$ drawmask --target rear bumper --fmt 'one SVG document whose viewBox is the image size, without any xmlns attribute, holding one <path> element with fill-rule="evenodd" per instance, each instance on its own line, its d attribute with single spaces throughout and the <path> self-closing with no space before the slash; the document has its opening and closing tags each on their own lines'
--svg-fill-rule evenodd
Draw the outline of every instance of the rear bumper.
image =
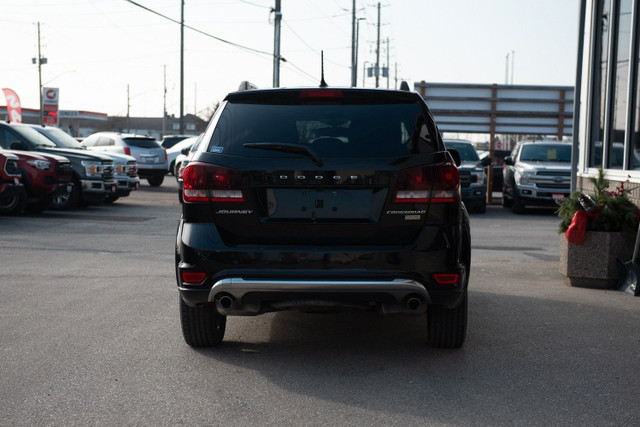
<svg viewBox="0 0 640 427">
<path fill-rule="evenodd" d="M 139 177 L 143 179 L 167 175 L 168 171 L 168 165 L 165 163 L 157 165 L 150 167 L 147 165 L 141 166 L 139 162 L 137 172 Z"/>
<path fill-rule="evenodd" d="M 457 262 L 457 256 L 452 249 L 419 250 L 415 248 L 387 248 L 293 247 L 226 247 L 212 226 L 206 236 L 201 229 L 184 232 L 181 222 L 177 238 L 177 283 L 182 299 L 191 306 L 213 303 L 222 315 L 254 315 L 272 311 L 295 309 L 308 310 L 339 308 L 377 311 L 386 314 L 420 314 L 425 312 L 427 305 L 433 304 L 456 307 L 462 297 L 467 285 L 467 270 Z M 181 273 L 183 272 L 206 272 L 206 278 L 200 283 L 183 283 Z M 434 273 L 459 274 L 458 282 L 451 284 L 439 284 L 434 279 Z M 205 238 L 210 246 L 205 249 L 196 249 L 198 237 Z"/>
</svg>

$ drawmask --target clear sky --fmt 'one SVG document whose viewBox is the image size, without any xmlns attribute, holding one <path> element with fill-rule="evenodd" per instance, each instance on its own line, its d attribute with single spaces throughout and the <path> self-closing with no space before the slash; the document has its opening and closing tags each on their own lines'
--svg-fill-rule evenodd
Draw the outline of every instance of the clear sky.
<svg viewBox="0 0 640 427">
<path fill-rule="evenodd" d="M 165 66 L 168 114 L 179 114 L 180 26 L 125 0 L 0 0 L 0 88 L 7 87 L 17 92 L 24 108 L 38 108 L 38 69 L 32 62 L 38 51 L 37 22 L 40 22 L 41 51 L 48 63 L 42 66 L 42 85 L 60 88 L 60 109 L 90 111 L 126 116 L 129 85 L 130 116 L 162 116 Z M 507 54 L 515 53 L 508 66 L 509 80 L 516 84 L 551 85 L 573 85 L 575 78 L 579 0 L 387 0 L 381 2 L 380 63 L 387 63 L 387 44 L 391 71 L 390 87 L 395 87 L 394 77 L 413 82 L 505 83 Z M 276 0 L 185 0 L 185 24 L 210 35 L 266 53 L 254 52 L 229 45 L 196 31 L 185 29 L 185 112 L 206 115 L 206 111 L 246 79 L 262 88 L 272 87 L 274 35 L 272 8 Z M 320 80 L 320 51 L 324 49 L 326 82 L 333 86 L 349 86 L 351 81 L 351 0 L 282 0 L 281 55 L 288 61 L 281 66 L 280 86 L 317 86 Z M 358 86 L 362 85 L 364 61 L 375 62 L 377 31 L 377 1 L 356 0 L 357 16 L 364 18 L 360 23 Z M 136 0 L 137 3 L 176 20 L 180 21 L 180 0 Z M 375 78 L 366 78 L 364 86 L 375 87 Z M 386 87 L 387 79 L 380 79 L 380 87 Z M 5 105 L 4 98 L 0 96 L 0 105 Z"/>
</svg>

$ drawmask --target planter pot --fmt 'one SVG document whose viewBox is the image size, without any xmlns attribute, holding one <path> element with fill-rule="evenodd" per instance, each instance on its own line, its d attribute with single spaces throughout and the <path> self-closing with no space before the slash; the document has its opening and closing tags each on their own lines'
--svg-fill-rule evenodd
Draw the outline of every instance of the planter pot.
<svg viewBox="0 0 640 427">
<path fill-rule="evenodd" d="M 610 289 L 616 287 L 619 275 L 618 265 L 615 259 L 619 258 L 624 262 L 629 261 L 633 255 L 634 241 L 620 232 L 586 231 L 585 240 L 583 245 L 574 244 L 567 241 L 564 232 L 560 236 L 560 272 L 564 275 L 566 285 L 581 287 L 605 289 Z"/>
</svg>

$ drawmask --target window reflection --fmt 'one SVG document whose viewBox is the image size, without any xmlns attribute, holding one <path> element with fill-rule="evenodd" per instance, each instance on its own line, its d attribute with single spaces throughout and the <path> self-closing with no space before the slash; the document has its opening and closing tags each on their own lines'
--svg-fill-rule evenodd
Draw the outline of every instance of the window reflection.
<svg viewBox="0 0 640 427">
<path fill-rule="evenodd" d="M 595 57 L 599 57 L 599 64 L 596 65 L 594 70 L 595 76 L 593 108 L 593 116 L 594 130 L 593 128 L 590 147 L 589 166 L 594 167 L 601 166 L 604 135 L 606 105 L 607 67 L 609 56 L 609 50 L 610 4 L 610 0 L 600 0 L 600 26 L 601 37 L 597 38 L 598 42 L 597 51 L 600 53 Z"/>
<path fill-rule="evenodd" d="M 632 0 L 621 0 L 620 5 L 618 19 L 618 24 L 616 33 L 617 43 L 616 42 L 617 49 L 616 60 L 614 72 L 615 80 L 612 118 L 610 138 L 608 145 L 608 167 L 612 169 L 622 169 L 624 157 L 624 143 L 626 131 L 628 96 L 629 62 L 631 27 L 631 18 Z"/>
</svg>

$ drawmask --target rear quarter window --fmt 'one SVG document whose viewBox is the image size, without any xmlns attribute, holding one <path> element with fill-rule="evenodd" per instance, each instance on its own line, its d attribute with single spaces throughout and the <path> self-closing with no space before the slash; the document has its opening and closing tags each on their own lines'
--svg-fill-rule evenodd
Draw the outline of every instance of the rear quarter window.
<svg viewBox="0 0 640 427">
<path fill-rule="evenodd" d="M 436 140 L 425 124 L 427 120 L 417 103 L 376 104 L 368 105 L 276 105 L 231 103 L 227 103 L 216 124 L 209 145 L 208 151 L 255 157 L 279 157 L 296 155 L 281 152 L 251 149 L 242 145 L 248 143 L 280 143 L 302 145 L 312 150 L 321 157 L 388 157 L 436 151 Z"/>
</svg>

